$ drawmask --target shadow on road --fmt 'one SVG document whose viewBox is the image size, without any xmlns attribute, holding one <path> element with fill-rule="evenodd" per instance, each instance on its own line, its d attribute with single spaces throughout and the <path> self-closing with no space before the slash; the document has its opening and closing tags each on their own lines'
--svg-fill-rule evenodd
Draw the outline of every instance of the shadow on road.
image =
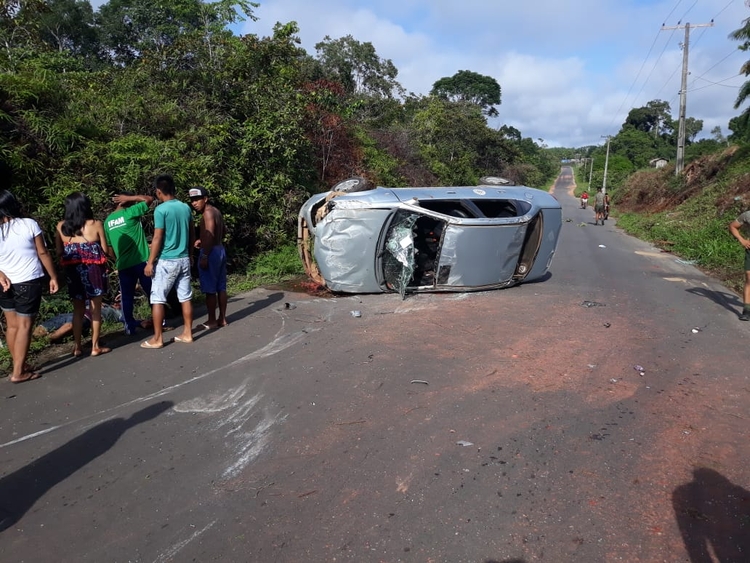
<svg viewBox="0 0 750 563">
<path fill-rule="evenodd" d="M 733 313 L 739 315 L 743 308 L 743 304 L 739 297 L 734 293 L 715 291 L 699 287 L 694 287 L 685 290 L 689 293 L 706 298 L 723 307 Z"/>
<path fill-rule="evenodd" d="M 84 466 L 109 450 L 128 429 L 155 418 L 172 406 L 172 402 L 159 402 L 135 413 L 127 419 L 119 418 L 108 420 L 99 424 L 56 449 L 32 462 L 28 465 L 0 479 L 0 533 L 19 521 L 30 508 L 53 487 L 62 482 Z"/>
<path fill-rule="evenodd" d="M 250 304 L 249 306 L 227 315 L 227 320 L 229 323 L 238 321 L 277 302 L 283 300 L 284 294 L 279 292 L 270 294 L 263 298 Z"/>
<path fill-rule="evenodd" d="M 732 483 L 718 472 L 707 468 L 696 468 L 692 481 L 675 489 L 672 499 L 676 518 L 691 563 L 736 563 L 747 562 L 750 552 L 750 492 Z"/>
</svg>

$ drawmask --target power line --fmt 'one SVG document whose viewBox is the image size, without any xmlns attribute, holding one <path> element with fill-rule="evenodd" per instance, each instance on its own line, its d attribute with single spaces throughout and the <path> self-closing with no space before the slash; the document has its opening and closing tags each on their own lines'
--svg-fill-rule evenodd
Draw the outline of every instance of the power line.
<svg viewBox="0 0 750 563">
<path fill-rule="evenodd" d="M 660 34 L 658 31 L 653 42 L 635 78 L 617 111 L 614 113 L 608 129 L 610 129 L 626 102 L 638 80 L 642 71 L 645 66 L 652 51 L 658 40 Z M 683 0 L 678 0 L 675 5 L 664 20 L 667 21 L 679 6 Z M 667 39 L 666 45 L 657 59 L 657 64 L 665 51 L 670 39 Z M 644 82 L 644 87 L 648 81 L 656 65 L 656 63 Z M 643 86 L 635 98 L 636 100 L 643 90 Z"/>
<path fill-rule="evenodd" d="M 700 77 L 698 79 L 702 80 L 708 83 L 708 85 L 694 88 L 689 90 L 689 92 L 693 92 L 697 91 L 714 86 L 721 86 L 726 88 L 739 89 L 743 86 L 735 86 L 724 84 L 722 83 L 744 75 L 740 74 L 737 74 L 732 76 L 718 82 L 714 82 Z"/>
</svg>

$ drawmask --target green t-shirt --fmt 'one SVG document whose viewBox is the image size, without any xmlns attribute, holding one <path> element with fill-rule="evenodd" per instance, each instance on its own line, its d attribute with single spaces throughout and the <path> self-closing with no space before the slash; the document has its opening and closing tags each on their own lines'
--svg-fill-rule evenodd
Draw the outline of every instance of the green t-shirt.
<svg viewBox="0 0 750 563">
<path fill-rule="evenodd" d="M 177 259 L 189 257 L 190 231 L 192 220 L 191 208 L 186 204 L 176 199 L 171 199 L 159 204 L 154 211 L 154 225 L 156 229 L 164 229 L 164 242 L 159 259 Z"/>
<path fill-rule="evenodd" d="M 146 203 L 141 201 L 129 207 L 118 210 L 110 214 L 104 222 L 105 237 L 109 246 L 113 249 L 116 259 L 116 267 L 119 271 L 147 261 L 149 254 L 148 243 L 141 223 L 140 218 L 148 213 L 149 207 Z"/>
</svg>

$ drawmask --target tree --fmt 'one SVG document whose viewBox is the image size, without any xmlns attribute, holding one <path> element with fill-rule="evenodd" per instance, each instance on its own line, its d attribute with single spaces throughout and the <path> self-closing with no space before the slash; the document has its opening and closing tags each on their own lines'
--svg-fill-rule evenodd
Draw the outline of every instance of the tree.
<svg viewBox="0 0 750 563">
<path fill-rule="evenodd" d="M 497 116 L 498 112 L 494 106 L 501 104 L 501 87 L 494 78 L 465 70 L 460 70 L 451 77 L 443 77 L 434 83 L 430 94 L 447 100 L 468 102 L 479 106 L 485 115 L 492 117 Z"/>
<path fill-rule="evenodd" d="M 742 27 L 732 32 L 729 37 L 734 40 L 742 42 L 738 48 L 741 52 L 750 50 L 750 17 L 743 21 Z M 738 95 L 735 101 L 734 108 L 736 109 L 740 108 L 750 95 L 750 81 L 746 81 L 739 90 Z M 750 75 L 750 59 L 740 67 L 740 73 L 746 76 Z M 745 113 L 750 111 L 746 109 Z"/>
<path fill-rule="evenodd" d="M 713 138 L 717 143 L 722 144 L 728 144 L 727 138 L 723 134 L 721 126 L 716 125 L 710 132 Z"/>
<path fill-rule="evenodd" d="M 348 93 L 389 98 L 396 94 L 400 94 L 403 89 L 396 80 L 398 72 L 395 66 L 390 59 L 383 59 L 378 56 L 372 43 L 357 41 L 350 35 L 335 40 L 326 35 L 323 41 L 316 44 L 317 59 L 321 66 L 323 74 L 326 78 L 340 82 Z"/>
<path fill-rule="evenodd" d="M 94 13 L 89 0 L 47 0 L 48 10 L 39 15 L 41 38 L 54 49 L 60 52 L 66 51 L 72 54 L 85 56 L 96 55 L 99 48 L 98 31 L 94 24 Z"/>
<path fill-rule="evenodd" d="M 103 46 L 113 59 L 120 64 L 128 64 L 144 57 L 154 57 L 158 60 L 162 59 L 167 48 L 175 43 L 182 34 L 198 30 L 219 30 L 228 24 L 243 20 L 245 16 L 254 19 L 252 9 L 258 7 L 257 3 L 241 0 L 220 0 L 216 2 L 205 2 L 201 0 L 111 0 L 100 7 L 96 15 L 96 24 L 100 28 Z"/>
<path fill-rule="evenodd" d="M 631 109 L 622 128 L 632 128 L 649 133 L 652 131 L 656 139 L 662 131 L 664 126 L 668 126 L 671 122 L 671 110 L 668 102 L 660 100 L 652 100 L 642 107 Z"/>
<path fill-rule="evenodd" d="M 728 127 L 731 132 L 728 138 L 729 141 L 736 142 L 750 142 L 750 112 L 746 111 L 739 116 L 729 119 Z"/>
<path fill-rule="evenodd" d="M 437 176 L 443 185 L 471 185 L 477 182 L 476 164 L 479 150 L 479 142 L 487 129 L 485 120 L 479 108 L 475 104 L 450 102 L 436 97 L 431 97 L 426 107 L 415 115 L 414 124 L 421 149 L 421 153 L 430 170 Z"/>
</svg>

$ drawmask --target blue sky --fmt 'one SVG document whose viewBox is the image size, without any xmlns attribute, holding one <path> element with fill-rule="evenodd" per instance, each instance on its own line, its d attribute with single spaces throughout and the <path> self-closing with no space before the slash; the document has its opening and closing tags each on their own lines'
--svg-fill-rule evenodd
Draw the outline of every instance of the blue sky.
<svg viewBox="0 0 750 563">
<path fill-rule="evenodd" d="M 297 22 L 302 46 L 314 56 L 314 45 L 327 35 L 335 39 L 351 34 L 356 40 L 371 42 L 380 56 L 392 60 L 399 72 L 398 80 L 408 91 L 426 95 L 436 80 L 466 69 L 496 78 L 503 91 L 498 117 L 490 125 L 513 125 L 526 137 L 543 140 L 549 146 L 576 147 L 602 143 L 602 135 L 616 134 L 631 108 L 643 106 L 652 99 L 669 101 L 674 118 L 678 113 L 684 30 L 661 31 L 662 24 L 669 26 L 715 22 L 713 27 L 690 30 L 687 115 L 704 121 L 703 137 L 717 125 L 728 135 L 727 121 L 742 111 L 732 108 L 740 86 L 747 80 L 738 71 L 750 55 L 737 50 L 738 44 L 727 37 L 750 16 L 750 8 L 741 0 L 415 0 L 256 0 L 260 5 L 255 11 L 258 21 L 247 21 L 235 27 L 234 32 L 269 36 L 276 22 Z M 100 6 L 104 1 L 94 0 L 91 5 Z"/>
<path fill-rule="evenodd" d="M 241 32 L 269 36 L 275 23 L 297 21 L 303 48 L 315 55 L 314 45 L 328 35 L 334 39 L 350 34 L 358 40 L 371 42 L 381 57 L 391 59 L 399 71 L 398 79 L 408 91 L 426 95 L 436 80 L 464 69 L 495 77 L 502 89 L 502 103 L 498 108 L 500 116 L 492 125 L 511 124 L 525 136 L 543 140 L 547 145 L 575 147 L 602 143 L 601 135 L 616 134 L 630 109 L 659 98 L 670 103 L 674 118 L 678 113 L 684 30 L 661 31 L 662 24 L 669 26 L 715 22 L 712 28 L 690 29 L 687 115 L 704 121 L 704 137 L 717 125 L 728 135 L 727 121 L 741 112 L 732 108 L 739 89 L 746 79 L 738 71 L 750 54 L 741 52 L 728 35 L 750 17 L 750 8 L 741 0 L 518 0 L 381 0 L 377 2 L 358 0 L 259 0 L 258 22 L 247 21 L 237 29 Z"/>
</svg>

